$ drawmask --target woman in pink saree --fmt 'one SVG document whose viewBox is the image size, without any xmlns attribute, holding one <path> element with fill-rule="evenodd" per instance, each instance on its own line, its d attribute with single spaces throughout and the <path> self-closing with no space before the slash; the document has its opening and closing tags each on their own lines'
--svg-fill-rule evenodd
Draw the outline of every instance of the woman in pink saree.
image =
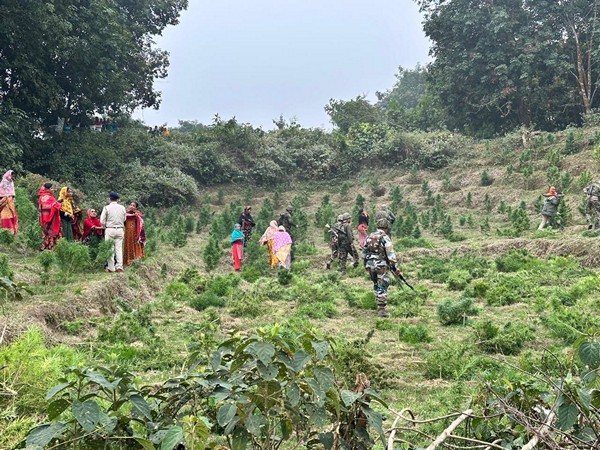
<svg viewBox="0 0 600 450">
<path fill-rule="evenodd" d="M 291 256 L 292 238 L 283 226 L 279 226 L 278 230 L 275 234 L 274 239 L 273 250 L 276 257 L 280 266 L 284 267 L 289 270 L 291 266 Z"/>
</svg>

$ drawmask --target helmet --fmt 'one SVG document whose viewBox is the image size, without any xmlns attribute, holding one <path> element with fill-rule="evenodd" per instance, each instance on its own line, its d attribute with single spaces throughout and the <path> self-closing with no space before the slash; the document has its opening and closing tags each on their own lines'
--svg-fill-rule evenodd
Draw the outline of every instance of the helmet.
<svg viewBox="0 0 600 450">
<path fill-rule="evenodd" d="M 286 211 L 291 213 L 293 212 L 293 208 L 290 206 L 291 207 L 287 207 L 286 210 Z"/>
<path fill-rule="evenodd" d="M 337 220 L 338 222 L 342 222 L 344 220 L 343 218 L 343 214 L 341 214 L 337 216 Z"/>
<path fill-rule="evenodd" d="M 376 220 L 376 224 L 377 228 L 382 228 L 389 229 L 389 223 L 388 219 L 384 218 L 383 218 Z"/>
<path fill-rule="evenodd" d="M 351 215 L 349 213 L 346 213 L 342 214 L 342 220 L 344 221 L 349 220 L 351 219 Z"/>
</svg>

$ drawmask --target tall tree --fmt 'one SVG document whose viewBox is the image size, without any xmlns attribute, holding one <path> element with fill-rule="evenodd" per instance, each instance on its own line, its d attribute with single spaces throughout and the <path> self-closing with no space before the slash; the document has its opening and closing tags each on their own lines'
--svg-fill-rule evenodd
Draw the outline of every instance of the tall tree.
<svg viewBox="0 0 600 450">
<path fill-rule="evenodd" d="M 158 107 L 161 95 L 153 89 L 154 79 L 166 77 L 169 54 L 153 47 L 153 36 L 160 34 L 166 26 L 178 23 L 179 13 L 187 6 L 188 0 L 30 0 L 24 1 L 0 0 L 0 103 L 23 111 L 40 124 L 56 123 L 56 117 L 82 117 L 94 111 L 113 111 L 130 110 L 137 106 Z"/>
</svg>

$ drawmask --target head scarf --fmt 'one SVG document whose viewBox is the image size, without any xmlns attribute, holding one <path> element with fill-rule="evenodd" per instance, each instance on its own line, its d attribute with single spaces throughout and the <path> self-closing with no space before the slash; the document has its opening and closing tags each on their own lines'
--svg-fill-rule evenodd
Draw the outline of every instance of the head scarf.
<svg viewBox="0 0 600 450">
<path fill-rule="evenodd" d="M 284 227 L 283 226 L 279 226 L 278 231 L 279 232 L 275 233 L 274 240 L 274 251 L 276 252 L 283 246 L 287 244 L 292 244 L 292 240 L 291 237 L 288 232 L 286 232 Z"/>
<path fill-rule="evenodd" d="M 277 223 L 274 219 L 270 223 L 269 227 L 267 228 L 262 236 L 259 240 L 259 245 L 263 245 L 268 241 L 274 239 L 275 233 L 276 233 L 278 228 Z"/>
<path fill-rule="evenodd" d="M 12 178 L 13 172 L 12 170 L 8 170 L 3 176 L 2 180 L 0 183 L 0 197 L 11 196 L 15 196 L 14 182 Z"/>
<path fill-rule="evenodd" d="M 556 190 L 554 186 L 550 186 L 548 193 L 547 192 L 546 196 L 556 196 L 557 194 Z"/>
<path fill-rule="evenodd" d="M 92 226 L 93 227 L 100 228 L 103 226 L 102 225 L 99 218 L 98 217 L 92 218 L 89 212 L 93 210 L 93 208 L 88 208 L 87 211 L 87 216 L 83 224 L 84 229 L 82 237 L 82 239 L 84 239 L 90 234 Z M 96 234 L 101 234 L 101 230 L 99 233 L 97 229 Z"/>
<path fill-rule="evenodd" d="M 231 244 L 232 244 L 241 239 L 243 243 L 244 239 L 244 234 L 240 231 L 241 227 L 239 224 L 235 224 L 233 232 L 232 231 Z"/>
<path fill-rule="evenodd" d="M 60 191 L 58 201 L 62 200 L 61 211 L 66 214 L 72 217 L 74 216 L 72 197 L 68 197 L 68 186 L 63 186 Z"/>
</svg>

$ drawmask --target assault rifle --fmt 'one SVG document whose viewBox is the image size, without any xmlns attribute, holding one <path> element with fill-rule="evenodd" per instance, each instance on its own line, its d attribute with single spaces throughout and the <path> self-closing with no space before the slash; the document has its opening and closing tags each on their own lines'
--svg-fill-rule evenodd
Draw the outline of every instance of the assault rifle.
<svg viewBox="0 0 600 450">
<path fill-rule="evenodd" d="M 403 290 L 403 284 L 404 284 L 414 291 L 414 287 L 410 284 L 400 271 L 399 272 L 395 266 L 392 270 L 392 272 L 396 278 L 398 282 L 398 284 Z"/>
</svg>

